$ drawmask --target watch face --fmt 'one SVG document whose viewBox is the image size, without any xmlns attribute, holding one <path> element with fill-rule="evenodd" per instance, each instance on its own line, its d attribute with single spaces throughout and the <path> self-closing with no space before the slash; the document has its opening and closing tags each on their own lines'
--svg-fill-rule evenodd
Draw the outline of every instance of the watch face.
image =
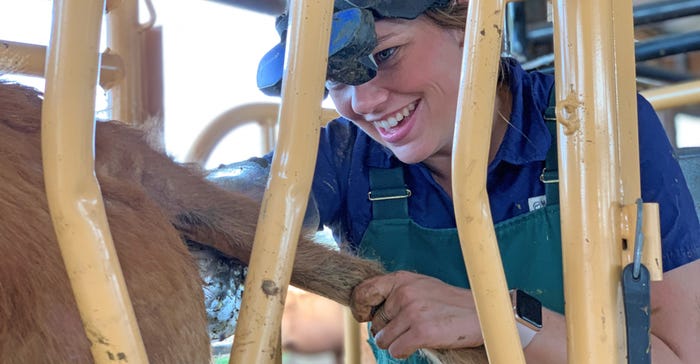
<svg viewBox="0 0 700 364">
<path fill-rule="evenodd" d="M 518 317 L 538 328 L 542 328 L 542 312 L 541 303 L 535 298 L 521 290 L 515 290 L 515 309 Z"/>
</svg>

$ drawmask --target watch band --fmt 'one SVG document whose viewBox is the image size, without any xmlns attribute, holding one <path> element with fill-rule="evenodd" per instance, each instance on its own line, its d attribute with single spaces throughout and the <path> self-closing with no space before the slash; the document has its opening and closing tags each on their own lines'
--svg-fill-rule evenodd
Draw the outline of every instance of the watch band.
<svg viewBox="0 0 700 364">
<path fill-rule="evenodd" d="M 521 345 L 523 349 L 527 347 L 533 339 L 538 332 L 520 322 L 516 320 L 516 325 L 520 339 Z"/>
</svg>

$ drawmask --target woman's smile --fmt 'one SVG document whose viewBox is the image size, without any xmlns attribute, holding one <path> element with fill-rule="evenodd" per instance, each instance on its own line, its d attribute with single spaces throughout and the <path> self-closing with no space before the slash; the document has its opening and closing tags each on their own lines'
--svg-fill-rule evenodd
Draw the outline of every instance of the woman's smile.
<svg viewBox="0 0 700 364">
<path fill-rule="evenodd" d="M 383 119 L 374 121 L 372 123 L 375 127 L 384 141 L 388 143 L 399 143 L 410 131 L 414 120 L 413 116 L 416 109 L 417 102 L 412 102 L 398 111 L 389 115 Z"/>
</svg>

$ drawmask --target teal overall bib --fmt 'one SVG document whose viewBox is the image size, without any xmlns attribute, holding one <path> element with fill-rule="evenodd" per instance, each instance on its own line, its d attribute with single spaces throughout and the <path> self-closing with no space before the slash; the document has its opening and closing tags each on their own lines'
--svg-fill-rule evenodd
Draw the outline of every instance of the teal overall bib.
<svg viewBox="0 0 700 364">
<path fill-rule="evenodd" d="M 407 199 L 409 194 L 404 182 L 402 167 L 391 169 L 370 169 L 370 183 L 373 217 L 361 241 L 359 251 L 362 256 L 380 260 L 388 271 L 406 270 L 434 277 L 454 286 L 469 288 L 469 284 L 456 228 L 434 229 L 419 226 L 408 216 Z M 494 225 L 506 278 L 509 288 L 519 288 L 539 299 L 545 307 L 560 313 L 564 311 L 561 247 L 561 237 L 558 198 L 558 187 L 556 183 L 546 183 L 546 206 L 512 218 Z M 390 363 L 428 364 L 428 360 L 416 353 L 406 359 L 394 359 L 386 350 L 378 349 L 371 334 L 369 341 L 379 364 Z M 556 139 L 553 139 L 545 164 L 544 181 L 556 180 L 557 170 Z M 552 132 L 555 123 L 548 121 L 548 126 Z"/>
</svg>

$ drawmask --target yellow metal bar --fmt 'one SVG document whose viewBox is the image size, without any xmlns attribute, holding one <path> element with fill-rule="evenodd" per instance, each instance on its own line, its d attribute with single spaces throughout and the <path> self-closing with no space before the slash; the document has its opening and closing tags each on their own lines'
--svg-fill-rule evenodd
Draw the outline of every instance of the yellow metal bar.
<svg viewBox="0 0 700 364">
<path fill-rule="evenodd" d="M 111 53 L 119 55 L 124 62 L 124 77 L 111 86 L 112 106 L 112 118 L 129 123 L 143 123 L 147 117 L 144 95 L 144 87 L 142 83 L 143 57 L 141 30 L 137 0 L 122 0 L 111 9 L 107 16 L 108 29 L 107 34 L 107 45 Z"/>
<path fill-rule="evenodd" d="M 157 131 L 160 135 L 164 135 L 163 117 L 164 113 L 164 91 L 163 46 L 163 30 L 161 26 L 148 28 L 142 32 L 144 47 L 144 58 L 143 79 L 145 108 L 147 115 L 156 117 L 158 122 Z"/>
<path fill-rule="evenodd" d="M 250 103 L 235 107 L 222 113 L 206 126 L 204 130 L 199 134 L 188 151 L 184 159 L 187 162 L 193 162 L 203 166 L 211 155 L 217 145 L 231 132 L 237 128 L 250 122 L 255 122 L 259 124 L 263 130 L 263 152 L 270 151 L 274 145 L 275 141 L 275 130 L 279 113 L 279 104 L 275 103 Z M 334 109 L 322 109 L 321 125 L 324 125 L 331 120 L 340 116 Z"/>
<path fill-rule="evenodd" d="M 217 145 L 225 138 L 227 134 L 233 131 L 237 128 L 250 122 L 255 122 L 264 128 L 274 128 L 277 123 L 279 109 L 279 105 L 275 103 L 252 103 L 238 106 L 228 110 L 218 116 L 206 126 L 204 130 L 199 134 L 186 154 L 185 161 L 190 162 L 195 162 L 201 165 L 204 165 Z"/>
<path fill-rule="evenodd" d="M 31 76 L 44 77 L 45 70 L 46 50 L 45 46 L 0 40 L 0 73 L 8 73 Z M 104 89 L 108 89 L 110 85 L 123 77 L 123 64 L 118 56 L 106 53 L 101 55 L 101 67 L 99 75 L 99 83 Z"/>
<path fill-rule="evenodd" d="M 618 119 L 618 102 L 623 106 L 630 101 L 629 87 L 616 83 L 615 74 L 615 55 L 613 38 L 616 34 L 612 21 L 614 12 L 613 0 L 556 0 L 554 4 L 554 31 L 558 128 L 563 261 L 568 345 L 567 350 L 570 363 L 619 363 L 625 361 L 624 321 L 620 286 L 621 268 L 621 210 L 623 203 L 620 162 Z M 626 137 L 636 148 L 636 136 L 627 131 Z"/>
<path fill-rule="evenodd" d="M 292 264 L 310 189 L 317 150 L 321 115 L 321 101 L 323 93 L 333 3 L 326 0 L 298 0 L 290 2 L 290 18 L 287 45 L 287 51 L 280 112 L 280 139 L 273 159 L 269 182 L 263 200 L 243 298 L 230 363 L 269 363 L 277 350 L 279 330 L 283 306 L 290 277 Z"/>
<path fill-rule="evenodd" d="M 43 77 L 46 58 L 46 47 L 43 46 L 0 40 L 0 70 L 4 73 L 9 73 Z"/>
<path fill-rule="evenodd" d="M 266 125 L 262 126 L 262 134 L 263 132 L 262 140 L 263 142 L 262 147 L 264 151 L 269 151 L 273 149 L 276 142 L 277 137 L 276 128 L 276 124 L 274 125 Z"/>
<path fill-rule="evenodd" d="M 361 337 L 360 333 L 361 327 L 354 318 L 350 309 L 348 308 L 343 308 L 344 326 L 344 364 L 361 364 Z"/>
<path fill-rule="evenodd" d="M 614 93 L 615 99 L 610 100 L 618 106 L 610 111 L 616 112 L 615 118 L 617 124 L 610 127 L 617 128 L 619 159 L 616 164 L 620 170 L 621 195 L 620 200 L 622 205 L 634 206 L 637 199 L 641 197 L 639 162 L 637 104 L 636 93 L 636 68 L 629 65 L 635 65 L 633 6 L 633 0 L 615 0 L 610 2 L 612 7 L 610 17 L 613 32 L 609 38 L 612 43 L 613 68 L 610 73 L 610 81 L 615 88 Z"/>
<path fill-rule="evenodd" d="M 486 348 L 491 363 L 524 363 L 524 357 L 515 325 L 514 317 L 491 216 L 486 187 L 486 177 L 500 52 L 505 1 L 472 0 L 468 13 L 462 71 L 452 165 L 455 212 L 464 259 L 477 307 Z"/>
<path fill-rule="evenodd" d="M 640 93 L 645 97 L 646 97 L 656 110 L 662 110 L 682 106 L 700 103 L 700 80 L 696 80 L 694 81 L 687 82 L 646 90 Z"/>
<path fill-rule="evenodd" d="M 617 144 L 619 155 L 616 165 L 620 171 L 620 202 L 622 207 L 621 211 L 621 234 L 620 238 L 627 242 L 617 241 L 618 247 L 622 253 L 621 267 L 633 262 L 634 239 L 637 216 L 636 200 L 641 198 L 638 137 L 638 124 L 636 88 L 636 69 L 628 65 L 635 64 L 633 5 L 632 0 L 614 0 L 612 4 L 612 24 L 613 28 L 612 47 L 614 67 L 612 82 L 614 82 L 617 107 L 612 110 L 617 112 L 616 118 L 618 135 Z M 658 211 L 656 204 L 644 204 L 643 222 L 645 231 L 643 262 L 650 271 L 651 278 L 655 280 L 661 279 L 663 273 L 661 265 L 661 243 L 659 230 L 650 232 L 650 228 L 659 226 Z M 627 225 L 631 221 L 635 225 Z"/>
<path fill-rule="evenodd" d="M 105 1 L 55 0 L 53 11 L 53 24 L 46 69 L 46 90 L 42 113 L 42 153 L 48 202 L 59 244 L 96 364 L 117 362 L 147 363 L 146 355 L 108 227 L 101 194 L 94 172 L 94 110 L 99 58 L 100 28 Z"/>
</svg>

